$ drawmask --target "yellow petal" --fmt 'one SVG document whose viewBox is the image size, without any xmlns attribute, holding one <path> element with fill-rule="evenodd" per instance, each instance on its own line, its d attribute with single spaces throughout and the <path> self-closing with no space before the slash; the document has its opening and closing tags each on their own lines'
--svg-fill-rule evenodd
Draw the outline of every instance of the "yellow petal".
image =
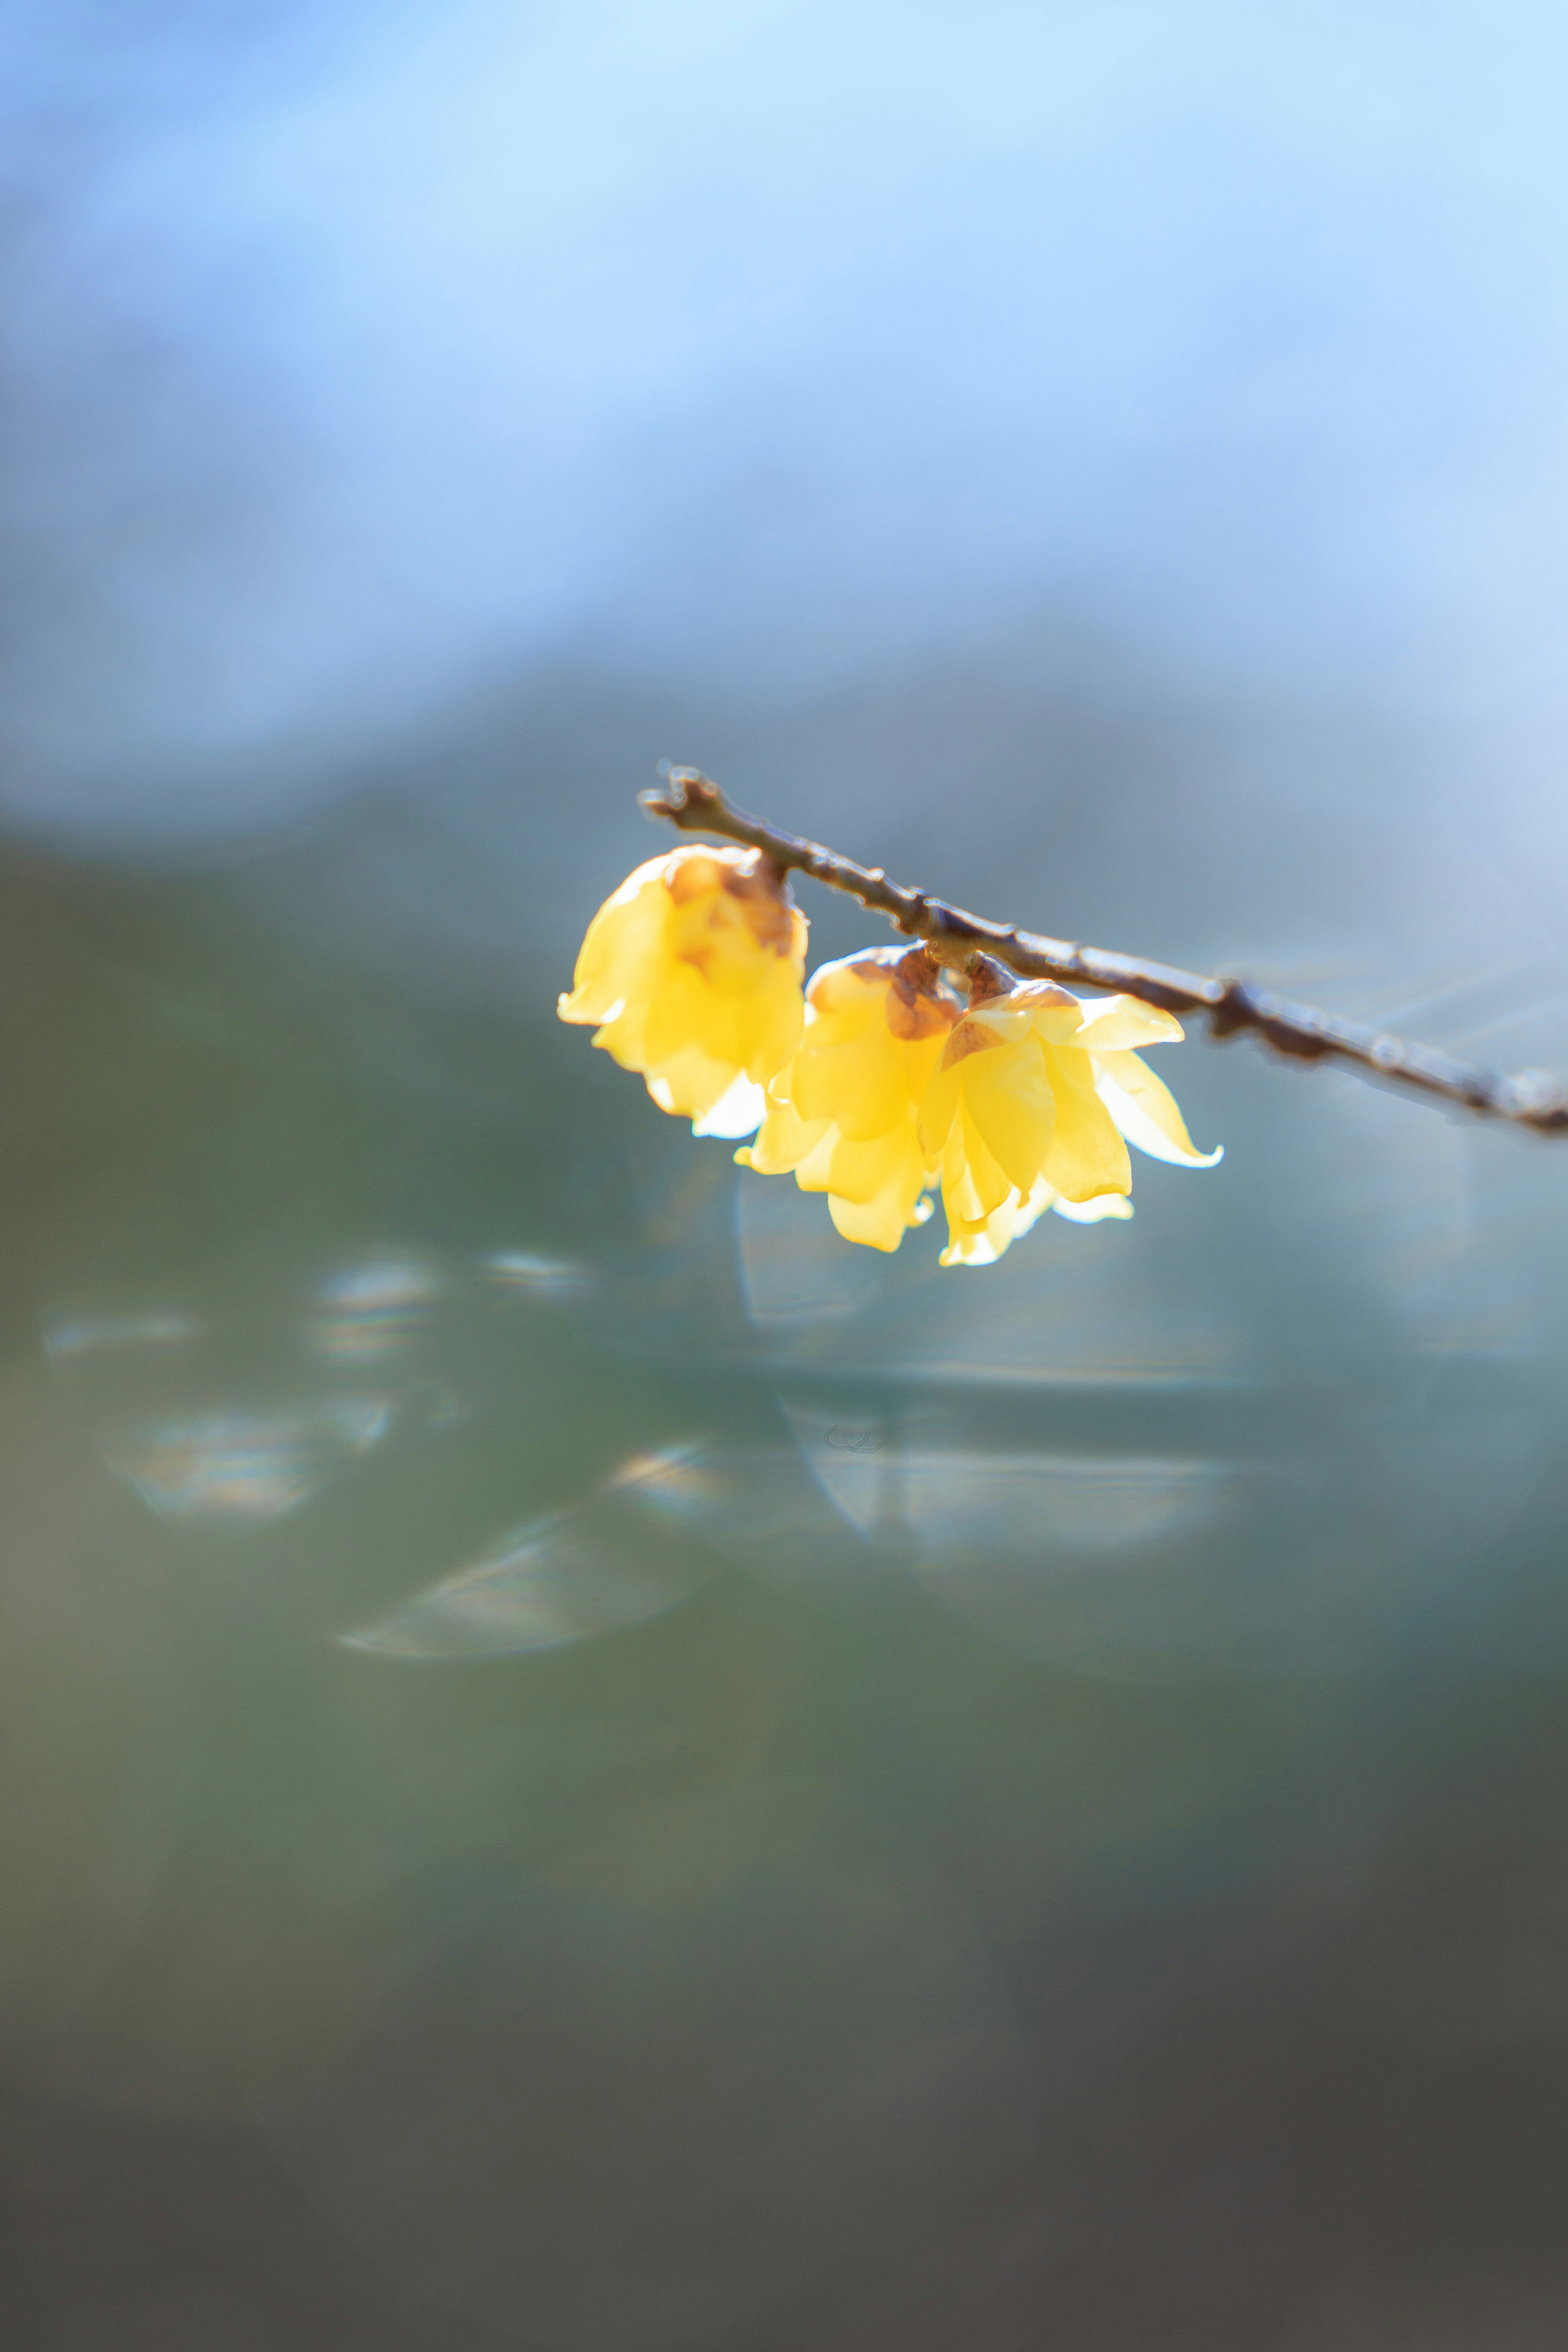
<svg viewBox="0 0 1568 2352">
<path fill-rule="evenodd" d="M 1094 1223 L 1107 1219 L 1130 1220 L 1135 1212 L 1128 1197 L 1113 1193 L 1082 1202 L 1069 1202 L 1057 1195 L 1049 1203 L 1055 1213 L 1071 1222 L 1082 1224 Z"/>
<path fill-rule="evenodd" d="M 1028 1233 L 1048 1208 L 1061 1208 L 1060 1196 L 1043 1177 L 1037 1181 L 1027 1195 L 1014 1204 L 1005 1204 L 991 1221 L 993 1227 L 1001 1227 L 1007 1237 L 1000 1245 L 1004 1248 Z"/>
<path fill-rule="evenodd" d="M 1092 1069 L 1087 1055 L 1070 1047 L 1040 1046 L 1056 1101 L 1056 1123 L 1041 1171 L 1053 1188 L 1070 1202 L 1082 1202 L 1109 1192 L 1125 1193 L 1131 1191 L 1131 1171 L 1125 1144 L 1094 1090 Z"/>
<path fill-rule="evenodd" d="M 608 1052 L 620 1066 L 633 1072 L 643 1072 L 647 1059 L 644 1048 L 646 1005 L 632 1006 L 619 1003 L 612 1011 L 603 1026 L 597 1030 L 591 1041 L 595 1047 Z M 576 1019 L 576 1015 L 563 1012 L 562 1019 Z"/>
<path fill-rule="evenodd" d="M 799 1110 L 804 1118 L 832 1118 L 844 1136 L 858 1141 L 883 1135 L 898 1124 L 910 1106 L 911 1092 L 896 1043 L 883 1024 L 870 1026 L 862 1037 L 819 1050 L 809 1042 L 802 1045 L 791 1075 L 791 1094 Z"/>
<path fill-rule="evenodd" d="M 1084 1019 L 1084 1008 L 1076 997 L 1051 982 L 1025 982 L 1008 1002 L 1028 1012 L 1031 1032 L 1047 1043 L 1060 1043 L 1074 1038 Z"/>
<path fill-rule="evenodd" d="M 849 1202 L 867 1203 L 891 1186 L 909 1202 L 923 1189 L 925 1176 L 925 1163 L 916 1143 L 912 1121 L 906 1118 L 901 1129 L 870 1141 L 839 1140 L 832 1151 L 829 1190 Z"/>
<path fill-rule="evenodd" d="M 940 1255 L 938 1264 L 945 1268 L 958 1266 L 979 1266 L 994 1263 L 1007 1245 L 1005 1240 L 998 1250 L 985 1229 L 977 1232 L 953 1234 L 946 1247 Z"/>
<path fill-rule="evenodd" d="M 1037 1009 L 1022 999 L 1022 991 L 971 1007 L 965 1016 L 966 1020 L 977 1025 L 990 1042 L 998 1045 L 1018 1043 L 1028 1035 L 1037 1016 Z"/>
<path fill-rule="evenodd" d="M 972 1055 L 961 1066 L 966 1113 L 1009 1183 L 1026 1195 L 1041 1172 L 1056 1120 L 1056 1105 L 1041 1053 L 1033 1040 L 989 1053 Z"/>
<path fill-rule="evenodd" d="M 996 1263 L 1014 1242 L 1028 1233 L 1046 1208 L 1058 1204 L 1051 1188 L 1042 1178 L 1021 1198 L 1015 1194 L 977 1224 L 953 1230 L 948 1248 L 940 1258 L 941 1265 L 975 1267 Z"/>
<path fill-rule="evenodd" d="M 880 1187 L 864 1199 L 854 1199 L 840 1190 L 836 1181 L 829 1194 L 829 1206 L 836 1227 L 845 1238 L 888 1251 L 898 1248 L 905 1231 L 926 1221 L 931 1204 L 920 1197 L 925 1181 L 925 1165 L 915 1143 L 911 1121 L 902 1153 L 884 1155 L 891 1160 Z M 875 1146 L 841 1146 L 839 1150 L 868 1155 L 882 1148 Z"/>
<path fill-rule="evenodd" d="M 596 1023 L 612 1017 L 613 1008 L 632 993 L 642 993 L 663 955 L 664 936 L 673 908 L 663 885 L 663 861 L 653 860 L 637 870 L 594 915 L 577 959 L 572 992 L 559 1003 L 559 1018 L 571 1023 Z"/>
<path fill-rule="evenodd" d="M 945 1172 L 950 1163 L 956 1171 L 952 1195 L 958 1218 L 963 1221 L 988 1215 L 1003 1202 L 1015 1189 L 1011 1180 L 998 1163 L 975 1125 L 966 1105 L 951 1133 L 944 1160 Z M 945 1173 L 945 1200 L 947 1188 Z"/>
<path fill-rule="evenodd" d="M 691 966 L 668 961 L 650 976 L 642 992 L 643 1038 L 649 1065 L 662 1064 L 694 1044 L 727 1054 L 733 1025 L 732 1010 L 706 987 L 698 972 Z"/>
<path fill-rule="evenodd" d="M 563 1020 L 600 1024 L 593 1041 L 624 1067 L 643 1073 L 652 1097 L 666 1110 L 692 1118 L 701 1131 L 732 1135 L 747 1131 L 763 1109 L 758 1092 L 796 1050 L 804 1024 L 800 985 L 806 940 L 805 922 L 752 853 L 685 846 L 640 867 L 597 912 L 579 955 L 574 990 L 558 1006 Z"/>
<path fill-rule="evenodd" d="M 907 1223 L 890 1195 L 881 1195 L 869 1203 L 852 1202 L 837 1193 L 830 1193 L 828 1202 L 831 1217 L 839 1234 L 846 1240 L 890 1253 L 900 1247 Z"/>
<path fill-rule="evenodd" d="M 859 956 L 843 959 L 820 966 L 809 984 L 808 994 L 814 1012 L 820 1019 L 830 1019 L 845 1024 L 845 1034 L 855 1033 L 883 1016 L 883 999 L 892 980 L 892 972 L 875 961 L 878 951 L 873 950 Z"/>
<path fill-rule="evenodd" d="M 707 986 L 721 995 L 744 995 L 753 992 L 768 964 L 779 961 L 775 953 L 758 944 L 740 905 L 720 890 L 703 894 L 676 908 L 669 935 L 672 954 L 692 966 Z"/>
<path fill-rule="evenodd" d="M 768 1111 L 754 1142 L 735 1154 L 737 1162 L 763 1173 L 785 1173 L 795 1170 L 828 1131 L 829 1122 L 803 1122 L 792 1104 L 769 1097 Z"/>
<path fill-rule="evenodd" d="M 774 1077 L 800 1045 L 804 1023 L 803 1003 L 797 982 L 781 969 L 768 985 L 739 1013 L 737 1043 L 742 1066 L 755 1082 L 765 1085 Z"/>
<path fill-rule="evenodd" d="M 943 1064 L 927 1084 L 918 1108 L 918 1136 L 929 1164 L 934 1164 L 945 1150 L 958 1106 L 962 1086 L 961 1068 Z"/>
<path fill-rule="evenodd" d="M 1166 1042 L 1179 1042 L 1185 1034 L 1180 1023 L 1171 1013 L 1131 997 L 1119 995 L 1084 1003 L 1082 1025 L 1072 1040 L 1073 1045 L 1096 1053 Z"/>
<path fill-rule="evenodd" d="M 648 1092 L 661 1108 L 673 1115 L 700 1120 L 722 1099 L 735 1081 L 736 1072 L 732 1062 L 717 1060 L 696 1046 L 690 1046 L 658 1064 L 649 1066 L 644 1075 Z"/>
<path fill-rule="evenodd" d="M 828 1192 L 830 1185 L 832 1157 L 840 1140 L 831 1123 L 827 1123 L 818 1139 L 795 1170 L 797 1184 L 801 1190 L 809 1192 Z"/>
<path fill-rule="evenodd" d="M 1178 1107 L 1167 1087 L 1134 1051 L 1096 1052 L 1093 1058 L 1097 1090 L 1121 1133 L 1147 1155 L 1173 1163 L 1204 1167 L 1216 1164 L 1222 1155 L 1223 1146 L 1203 1155 L 1193 1146 Z"/>
</svg>

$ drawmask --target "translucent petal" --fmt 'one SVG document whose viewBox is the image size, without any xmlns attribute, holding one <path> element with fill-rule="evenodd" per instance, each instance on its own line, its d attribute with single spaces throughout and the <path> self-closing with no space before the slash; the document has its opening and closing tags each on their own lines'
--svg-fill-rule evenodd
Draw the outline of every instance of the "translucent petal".
<svg viewBox="0 0 1568 2352">
<path fill-rule="evenodd" d="M 1204 1155 L 1193 1146 L 1178 1107 L 1169 1090 L 1134 1052 L 1096 1052 L 1093 1058 L 1097 1091 L 1123 1135 L 1147 1155 L 1175 1164 L 1206 1167 L 1218 1163 L 1224 1147 Z"/>
<path fill-rule="evenodd" d="M 984 1226 L 975 1232 L 960 1232 L 952 1235 L 946 1247 L 940 1255 L 938 1264 L 945 1268 L 958 1266 L 980 1266 L 993 1264 L 1008 1246 L 1006 1239 L 998 1246 Z"/>
<path fill-rule="evenodd" d="M 1019 980 L 1008 1001 L 1015 1006 L 1026 1006 L 1036 1014 L 1046 1010 L 1059 1010 L 1070 1014 L 1081 1016 L 1082 1008 L 1079 999 L 1058 983 L 1041 979 Z"/>
<path fill-rule="evenodd" d="M 900 1129 L 873 1140 L 862 1142 L 841 1139 L 835 1146 L 831 1160 L 830 1190 L 848 1202 L 868 1203 L 891 1187 L 907 1202 L 923 1188 L 926 1171 L 915 1139 L 913 1123 L 907 1117 Z"/>
<path fill-rule="evenodd" d="M 693 1118 L 706 1132 L 733 1135 L 750 1131 L 761 1113 L 755 1094 L 795 1052 L 804 1025 L 800 984 L 806 940 L 804 918 L 784 903 L 771 881 L 758 882 L 751 855 L 705 847 L 682 848 L 639 868 L 595 915 L 578 961 L 575 990 L 558 1005 L 563 1020 L 600 1022 L 594 1042 L 624 1067 L 644 1074 L 653 1098 L 671 1113 Z"/>
<path fill-rule="evenodd" d="M 1130 1220 L 1134 1213 L 1130 1200 L 1123 1195 L 1113 1193 L 1082 1202 L 1069 1202 L 1057 1195 L 1048 1203 L 1056 1214 L 1076 1223 L 1090 1224 L 1108 1219 Z"/>
<path fill-rule="evenodd" d="M 1094 1090 L 1092 1069 L 1087 1055 L 1074 1049 L 1040 1045 L 1057 1108 L 1056 1124 L 1041 1171 L 1054 1189 L 1071 1202 L 1081 1202 L 1109 1193 L 1131 1191 L 1131 1170 L 1125 1144 Z"/>
<path fill-rule="evenodd" d="M 865 1203 L 852 1202 L 835 1192 L 829 1195 L 829 1209 L 835 1227 L 844 1239 L 889 1253 L 897 1250 L 912 1221 L 902 1202 L 890 1187 Z"/>
<path fill-rule="evenodd" d="M 967 1018 L 977 1024 L 997 1044 L 1017 1044 L 1030 1034 L 1035 1016 L 1035 1009 L 1014 995 L 1008 995 L 970 1008 Z"/>
<path fill-rule="evenodd" d="M 674 1116 L 700 1119 L 726 1095 L 736 1076 L 733 1062 L 718 1061 L 694 1045 L 645 1071 L 645 1081 L 649 1094 L 661 1108 Z"/>
<path fill-rule="evenodd" d="M 830 1185 L 832 1156 L 840 1142 L 835 1130 L 829 1122 L 824 1127 L 819 1139 L 796 1169 L 796 1181 L 800 1190 L 810 1192 L 828 1192 Z"/>
<path fill-rule="evenodd" d="M 802 1122 L 792 1104 L 769 1097 L 767 1114 L 754 1142 L 735 1154 L 737 1161 L 762 1173 L 785 1173 L 795 1170 L 829 1131 L 829 1122 Z"/>
<path fill-rule="evenodd" d="M 928 1082 L 920 1102 L 918 1115 L 918 1137 L 929 1161 L 934 1161 L 944 1152 L 957 1109 L 961 1093 L 961 1066 L 943 1064 Z"/>
<path fill-rule="evenodd" d="M 1000 1242 L 998 1253 L 1028 1233 L 1048 1208 L 1061 1209 L 1061 1198 L 1042 1177 L 1023 1199 L 1013 1204 L 1005 1204 L 991 1221 L 994 1234 L 998 1229 L 1006 1236 Z"/>
<path fill-rule="evenodd" d="M 1185 1034 L 1179 1022 L 1170 1013 L 1130 997 L 1118 995 L 1083 1004 L 1083 1024 L 1071 1041 L 1074 1046 L 1096 1052 L 1182 1040 Z"/>
<path fill-rule="evenodd" d="M 1030 1025 L 1033 1034 L 1042 1042 L 1050 1044 L 1074 1043 L 1082 1020 L 1081 1010 L 1074 1002 L 1070 1007 L 1051 1003 L 1036 1013 Z"/>
<path fill-rule="evenodd" d="M 893 975 L 885 964 L 873 960 L 882 956 L 881 950 L 864 950 L 857 955 L 821 965 L 810 979 L 808 993 L 817 1017 L 842 1021 L 846 1036 L 881 1017 L 883 1000 Z"/>
<path fill-rule="evenodd" d="M 706 984 L 721 994 L 746 993 L 757 985 L 759 971 L 770 957 L 758 943 L 738 904 L 717 888 L 694 898 L 675 908 L 669 935 L 671 955 L 696 969 Z"/>
<path fill-rule="evenodd" d="M 780 967 L 763 992 L 738 1013 L 739 1026 L 737 1046 L 742 1066 L 752 1079 L 763 1086 L 774 1077 L 800 1045 L 804 1023 L 804 1007 L 799 986 L 793 976 Z"/>
<path fill-rule="evenodd" d="M 951 1031 L 943 1052 L 940 1067 L 945 1070 L 955 1067 L 975 1052 L 995 1050 L 1002 1041 L 996 1034 L 992 1024 L 980 1019 L 973 1012 L 963 1015 Z"/>
<path fill-rule="evenodd" d="M 622 1001 L 613 1007 L 603 1026 L 597 1030 L 591 1042 L 595 1047 L 608 1052 L 620 1066 L 633 1072 L 642 1072 L 646 1063 L 644 1045 L 646 1007 L 644 1003 L 632 1005 Z"/>
<path fill-rule="evenodd" d="M 594 915 L 577 959 L 572 994 L 560 1003 L 560 1018 L 574 1023 L 599 1022 L 608 1017 L 614 1003 L 631 992 L 643 992 L 663 956 L 666 929 L 674 909 L 663 881 L 665 860 L 653 860 L 636 870 Z"/>
<path fill-rule="evenodd" d="M 960 1208 L 960 1215 L 988 1215 L 1003 1202 L 1015 1189 L 1013 1181 L 992 1153 L 983 1134 L 977 1129 L 966 1099 L 960 1121 L 956 1124 L 956 1132 L 959 1135 L 967 1181 L 967 1196 L 975 1202 L 974 1208 Z"/>
<path fill-rule="evenodd" d="M 1056 1105 L 1041 1052 L 1031 1038 L 992 1053 L 971 1055 L 961 1066 L 966 1114 L 1011 1185 L 1026 1195 L 1040 1173 L 1056 1121 Z"/>
<path fill-rule="evenodd" d="M 1013 1242 L 1026 1234 L 1047 1207 L 1059 1205 L 1051 1187 L 1042 1178 L 1021 1198 L 1015 1194 L 977 1225 L 963 1226 L 952 1233 L 948 1248 L 939 1261 L 945 1266 L 979 1266 L 998 1262 Z"/>
<path fill-rule="evenodd" d="M 726 1000 L 708 988 L 695 965 L 671 962 L 661 971 L 650 993 L 644 1030 L 645 1053 L 650 1066 L 664 1064 L 694 1044 L 715 1057 L 738 1067 L 737 1008 L 733 1000 Z"/>
<path fill-rule="evenodd" d="M 943 1204 L 951 1236 L 964 1226 L 983 1222 L 986 1212 L 977 1194 L 967 1163 L 962 1120 L 956 1118 L 949 1133 L 941 1160 L 941 1185 Z"/>
<path fill-rule="evenodd" d="M 869 1027 L 862 1038 L 821 1049 L 803 1045 L 792 1070 L 790 1087 L 795 1105 L 804 1118 L 831 1118 L 846 1138 L 862 1141 L 886 1133 L 901 1121 L 912 1100 L 907 1071 L 899 1057 L 900 1048 L 883 1023 Z"/>
</svg>

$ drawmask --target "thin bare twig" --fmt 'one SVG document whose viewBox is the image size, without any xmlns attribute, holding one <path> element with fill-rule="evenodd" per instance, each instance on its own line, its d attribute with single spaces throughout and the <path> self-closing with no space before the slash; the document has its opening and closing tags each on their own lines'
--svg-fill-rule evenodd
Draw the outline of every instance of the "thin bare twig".
<svg viewBox="0 0 1568 2352">
<path fill-rule="evenodd" d="M 922 939 L 936 960 L 961 969 L 978 952 L 993 957 L 1021 976 L 1124 993 L 1176 1013 L 1202 1013 L 1218 1039 L 1251 1031 L 1284 1055 L 1306 1062 L 1335 1057 L 1362 1075 L 1544 1133 L 1568 1133 L 1568 1089 L 1548 1073 L 1531 1070 L 1507 1076 L 1467 1065 L 1368 1026 L 1338 1020 L 1235 979 L 1211 977 L 1052 939 L 977 918 L 805 839 L 784 833 L 732 807 L 712 782 L 690 767 L 669 768 L 666 789 L 642 794 L 643 808 L 684 831 L 713 834 L 761 851 L 781 872 L 797 870 L 886 916 L 903 933 Z"/>
</svg>

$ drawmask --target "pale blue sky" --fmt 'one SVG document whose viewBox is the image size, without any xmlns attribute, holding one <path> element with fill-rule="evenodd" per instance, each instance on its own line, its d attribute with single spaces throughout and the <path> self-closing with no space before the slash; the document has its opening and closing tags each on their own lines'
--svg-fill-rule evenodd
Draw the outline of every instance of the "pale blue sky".
<svg viewBox="0 0 1568 2352">
<path fill-rule="evenodd" d="M 9 799 L 59 823 L 248 823 L 279 796 L 327 790 L 358 758 L 471 684 L 552 657 L 799 701 L 862 667 L 1003 640 L 1020 614 L 1064 603 L 1222 687 L 1349 694 L 1437 712 L 1540 765 L 1563 736 L 1568 394 L 1568 17 L 1543 5 L 1249 6 L 1227 0 L 965 6 L 787 0 L 557 7 L 447 1 L 319 17 L 16 7 L 4 32 L 12 234 L 5 259 L 14 428 L 0 488 L 10 531 Z"/>
</svg>

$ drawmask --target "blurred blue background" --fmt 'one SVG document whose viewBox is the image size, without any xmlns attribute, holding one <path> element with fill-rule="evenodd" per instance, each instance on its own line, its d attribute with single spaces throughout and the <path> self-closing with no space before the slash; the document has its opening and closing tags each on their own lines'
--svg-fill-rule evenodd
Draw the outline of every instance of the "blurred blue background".
<svg viewBox="0 0 1568 2352">
<path fill-rule="evenodd" d="M 658 842 L 634 806 L 662 757 L 701 763 L 743 803 L 991 916 L 1265 982 L 1503 1067 L 1568 1064 L 1564 950 L 1568 21 L 1538 5 L 335 5 L 15 0 L 0 17 L 0 950 L 8 1147 L 0 1178 L 0 2313 L 16 2352 L 1537 2352 L 1568 2331 L 1561 2213 L 1568 2161 L 1567 1146 L 1461 1123 L 1358 1082 L 1195 1041 L 1164 1065 L 1218 1171 L 1140 1168 L 1134 1224 L 1039 1230 L 989 1273 L 939 1274 L 929 1230 L 889 1261 L 837 1243 L 821 1204 L 691 1139 L 552 1013 L 592 908 Z M 811 892 L 815 954 L 867 944 L 876 926 Z"/>
</svg>

